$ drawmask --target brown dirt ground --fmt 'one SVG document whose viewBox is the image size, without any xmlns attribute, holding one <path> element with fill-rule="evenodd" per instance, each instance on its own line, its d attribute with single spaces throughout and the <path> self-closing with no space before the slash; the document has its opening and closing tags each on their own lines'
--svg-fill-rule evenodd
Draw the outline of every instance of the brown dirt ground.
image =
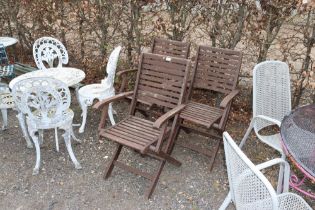
<svg viewBox="0 0 315 210">
<path fill-rule="evenodd" d="M 14 110 L 9 112 L 9 129 L 0 132 L 0 209 L 16 209 L 20 210 L 33 209 L 162 209 L 217 209 L 223 201 L 228 191 L 228 182 L 224 160 L 224 152 L 222 144 L 212 172 L 209 171 L 209 159 L 192 151 L 176 146 L 172 155 L 183 163 L 181 167 L 166 164 L 152 198 L 148 200 L 143 195 L 149 183 L 145 179 L 115 168 L 109 180 L 103 180 L 102 176 L 104 169 L 115 149 L 115 144 L 105 139 L 97 139 L 97 126 L 99 119 L 99 112 L 90 108 L 85 134 L 77 134 L 78 127 L 74 128 L 77 136 L 82 140 L 81 144 L 73 142 L 73 148 L 77 158 L 82 166 L 83 170 L 75 170 L 69 158 L 63 143 L 60 143 L 60 153 L 55 151 L 53 131 L 45 132 L 43 148 L 41 148 L 42 162 L 40 173 L 35 176 L 31 175 L 35 162 L 35 149 L 27 149 L 16 119 Z M 237 100 L 226 130 L 239 142 L 249 123 L 250 114 L 240 106 L 245 101 L 241 95 Z M 280 156 L 276 152 L 259 142 L 253 136 L 248 141 L 244 149 L 246 153 L 256 164 Z M 133 151 L 123 150 L 122 160 L 132 165 L 151 170 L 157 163 L 148 157 L 142 158 Z M 189 140 L 210 148 L 213 141 L 198 135 L 181 132 L 178 141 Z M 117 119 L 121 119 L 128 113 L 128 102 L 114 103 L 114 107 L 118 114 Z M 72 106 L 76 114 L 74 123 L 80 123 L 80 109 L 74 98 Z M 265 172 L 274 185 L 278 169 L 274 168 Z M 315 206 L 315 202 L 307 198 L 307 202 Z M 234 209 L 232 204 L 229 209 Z"/>
</svg>

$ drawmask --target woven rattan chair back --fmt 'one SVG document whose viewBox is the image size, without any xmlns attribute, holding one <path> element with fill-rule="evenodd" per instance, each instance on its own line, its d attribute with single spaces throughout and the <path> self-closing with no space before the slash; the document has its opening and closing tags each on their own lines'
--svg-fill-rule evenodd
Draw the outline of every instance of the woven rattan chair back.
<svg viewBox="0 0 315 210">
<path fill-rule="evenodd" d="M 291 102 L 290 81 L 289 68 L 287 64 L 283 62 L 279 61 L 265 61 L 255 66 L 253 72 L 253 118 L 259 115 L 263 115 L 277 120 L 281 122 L 284 116 L 290 113 L 291 109 Z M 256 119 L 254 126 L 255 132 L 258 133 L 262 129 L 274 123 L 261 119 Z"/>
</svg>

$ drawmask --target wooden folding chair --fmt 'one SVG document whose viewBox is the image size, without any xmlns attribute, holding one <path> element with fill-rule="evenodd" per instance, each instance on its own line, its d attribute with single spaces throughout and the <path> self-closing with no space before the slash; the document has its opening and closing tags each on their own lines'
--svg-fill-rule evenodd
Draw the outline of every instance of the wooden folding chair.
<svg viewBox="0 0 315 210">
<path fill-rule="evenodd" d="M 114 167 L 117 166 L 128 171 L 149 179 L 151 183 L 146 195 L 149 199 L 157 183 L 158 179 L 166 161 L 178 166 L 182 164 L 170 156 L 170 149 L 174 142 L 174 132 L 177 128 L 177 123 L 180 111 L 184 108 L 183 102 L 186 88 L 186 82 L 188 77 L 190 62 L 189 60 L 147 53 L 143 53 L 141 57 L 134 91 L 119 94 L 115 96 L 97 103 L 94 107 L 98 109 L 102 108 L 103 112 L 101 121 L 99 125 L 99 135 L 106 138 L 110 139 L 118 144 L 117 149 L 106 170 L 104 176 L 105 179 L 109 177 Z M 155 173 L 151 174 L 129 166 L 117 160 L 121 151 L 123 146 L 127 147 L 146 155 L 156 158 L 160 163 Z M 104 128 L 108 106 L 112 102 L 124 98 L 129 95 L 133 95 L 128 117 L 108 129 Z M 139 101 L 150 102 L 169 110 L 154 122 L 140 118 L 135 116 L 135 111 L 136 105 Z"/>
<path fill-rule="evenodd" d="M 180 114 L 180 125 L 178 130 L 176 130 L 176 136 L 178 135 L 180 128 L 184 128 L 185 131 L 193 130 L 201 134 L 214 137 L 218 140 L 214 147 L 213 151 L 208 150 L 187 142 L 177 142 L 182 146 L 186 147 L 205 155 L 211 157 L 210 170 L 212 170 L 213 165 L 222 137 L 222 133 L 225 129 L 233 98 L 240 92 L 236 88 L 237 82 L 242 60 L 242 53 L 237 51 L 226 49 L 222 49 L 205 46 L 199 46 L 197 50 L 197 54 L 192 73 L 192 81 L 190 81 L 188 97 L 185 109 Z M 224 98 L 220 102 L 218 106 L 200 103 L 193 100 L 193 89 L 201 89 L 215 93 L 223 94 Z"/>
<path fill-rule="evenodd" d="M 190 44 L 191 43 L 172 40 L 161 38 L 154 38 L 151 48 L 151 53 L 156 54 L 164 55 L 173 57 L 184 58 L 188 58 L 190 50 Z M 120 77 L 122 81 L 121 86 L 119 92 L 124 92 L 128 83 L 128 74 L 137 71 L 137 68 L 132 68 L 134 69 L 122 70 L 117 72 L 116 74 L 119 79 Z"/>
</svg>

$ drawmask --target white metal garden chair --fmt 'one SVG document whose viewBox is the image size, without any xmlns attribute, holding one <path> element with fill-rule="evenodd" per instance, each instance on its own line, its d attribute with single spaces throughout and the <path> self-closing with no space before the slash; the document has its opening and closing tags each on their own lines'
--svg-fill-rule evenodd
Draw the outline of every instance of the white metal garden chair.
<svg viewBox="0 0 315 210">
<path fill-rule="evenodd" d="M 38 77 L 34 78 L 31 78 L 19 81 L 14 85 L 12 93 L 16 104 L 19 110 L 26 115 L 26 122 L 29 133 L 34 143 L 36 150 L 36 164 L 32 174 L 38 174 L 40 165 L 40 151 L 39 140 L 43 141 L 42 133 L 41 131 L 45 129 L 59 128 L 66 131 L 63 135 L 67 149 L 71 159 L 74 164 L 76 169 L 80 169 L 82 167 L 74 155 L 71 145 L 71 139 L 72 123 L 74 115 L 73 111 L 69 108 L 71 100 L 71 95 L 68 86 L 61 81 L 51 78 L 43 78 Z M 59 145 L 56 141 L 57 152 L 59 149 Z M 36 133 L 40 134 L 37 137 Z"/>
<path fill-rule="evenodd" d="M 69 59 L 68 57 L 68 53 L 64 45 L 58 40 L 54 38 L 50 37 L 41 37 L 34 42 L 33 47 L 33 56 L 38 69 L 42 70 L 46 70 L 48 66 L 48 68 L 49 68 L 58 67 L 56 68 L 62 67 L 63 64 L 67 64 Z M 77 84 L 72 87 L 75 88 L 76 96 L 78 99 L 78 90 L 80 86 L 81 85 Z M 76 141 L 80 142 L 80 140 L 79 139 L 75 137 L 74 133 L 72 131 L 71 135 Z M 55 132 L 57 136 L 57 131 L 57 129 Z M 58 141 L 57 137 L 56 135 L 56 141 Z"/>
<path fill-rule="evenodd" d="M 11 109 L 15 107 L 10 91 L 8 87 L 8 84 L 0 82 L 0 108 L 2 116 L 3 123 L 2 127 L 2 131 L 6 129 L 8 125 L 7 113 L 7 109 Z M 4 45 L 0 43 L 0 80 L 5 77 L 10 77 L 15 74 L 14 73 L 14 66 L 13 64 L 9 64 L 9 62 Z"/>
<path fill-rule="evenodd" d="M 42 37 L 38 39 L 37 39 L 33 45 L 33 56 L 38 69 L 44 70 L 48 68 L 46 66 L 47 64 L 49 69 L 50 68 L 54 67 L 54 63 L 57 59 L 58 60 L 57 67 L 62 67 L 63 64 L 67 64 L 68 62 L 68 54 L 66 49 L 64 45 L 58 40 L 54 38 L 50 37 Z"/>
<path fill-rule="evenodd" d="M 106 68 L 107 76 L 102 80 L 100 84 L 91 84 L 81 87 L 78 92 L 79 100 L 82 110 L 82 123 L 79 132 L 82 133 L 84 132 L 86 122 L 87 114 L 87 107 L 92 105 L 94 100 L 96 99 L 100 101 L 113 96 L 115 95 L 114 82 L 116 69 L 119 56 L 121 50 L 121 46 L 119 46 L 114 49 L 109 57 L 108 62 Z M 114 125 L 115 123 L 113 115 L 113 110 L 112 105 L 110 102 L 108 109 L 108 113 L 111 124 Z"/>
<path fill-rule="evenodd" d="M 255 133 L 260 140 L 281 153 L 283 159 L 285 155 L 281 147 L 280 134 L 278 133 L 270 135 L 264 135 L 259 132 L 270 125 L 276 125 L 280 127 L 283 117 L 291 111 L 291 104 L 290 81 L 289 68 L 286 63 L 279 61 L 266 61 L 255 65 L 253 73 L 253 117 L 249 126 L 240 144 L 240 148 L 242 148 L 253 128 Z"/>
<path fill-rule="evenodd" d="M 244 210 L 310 210 L 312 209 L 299 195 L 288 192 L 290 169 L 288 164 L 285 160 L 278 158 L 269 161 L 255 166 L 240 149 L 236 144 L 228 133 L 224 131 L 223 135 L 225 155 L 230 189 L 229 193 L 225 199 L 219 210 L 226 209 L 232 200 L 237 210 Z M 278 164 L 284 169 L 283 177 L 284 179 L 282 191 L 279 193 L 276 192 L 271 184 L 267 179 L 260 171 L 261 170 L 272 166 Z"/>
</svg>

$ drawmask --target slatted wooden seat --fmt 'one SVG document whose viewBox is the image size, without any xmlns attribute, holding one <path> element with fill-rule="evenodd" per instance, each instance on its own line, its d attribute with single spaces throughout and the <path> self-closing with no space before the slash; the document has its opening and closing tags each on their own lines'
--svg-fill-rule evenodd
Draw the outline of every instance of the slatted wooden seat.
<svg viewBox="0 0 315 210">
<path fill-rule="evenodd" d="M 106 130 L 101 130 L 101 136 L 109 139 L 114 138 L 116 142 L 132 147 L 144 154 L 151 145 L 153 150 L 154 150 L 159 137 L 160 131 L 157 129 L 153 128 L 153 122 L 133 116 L 131 115 L 114 126 Z"/>
<path fill-rule="evenodd" d="M 212 107 L 208 105 L 199 103 L 193 101 L 189 101 L 186 105 L 184 110 L 180 113 L 180 118 L 188 120 L 197 124 L 199 124 L 209 128 L 222 117 L 223 113 L 222 109 L 216 107 Z"/>
<path fill-rule="evenodd" d="M 239 92 L 236 87 L 242 59 L 242 53 L 237 51 L 226 49 L 222 49 L 205 46 L 198 46 L 197 53 L 192 73 L 192 85 L 189 86 L 188 100 L 187 100 L 185 109 L 180 113 L 180 126 L 176 133 L 177 136 L 180 128 L 184 128 L 196 131 L 204 135 L 214 137 L 218 140 L 212 151 L 204 149 L 188 142 L 177 142 L 183 146 L 192 149 L 205 155 L 211 157 L 210 167 L 212 170 L 213 165 L 222 137 L 222 133 L 225 129 L 231 105 L 233 99 Z M 223 99 L 218 107 L 193 101 L 193 89 L 201 89 L 224 95 Z M 197 127 L 191 124 L 191 123 L 196 124 Z"/>
<path fill-rule="evenodd" d="M 167 161 L 180 167 L 180 162 L 170 156 L 170 148 L 173 148 L 175 134 L 174 132 L 178 126 L 178 120 L 180 111 L 186 106 L 182 104 L 186 89 L 186 85 L 189 72 L 190 61 L 186 59 L 177 58 L 147 53 L 143 53 L 141 57 L 134 91 L 130 92 L 122 93 L 97 103 L 94 108 L 102 108 L 102 118 L 99 127 L 99 135 L 117 143 L 118 147 L 105 172 L 104 178 L 109 177 L 115 165 L 116 166 L 147 178 L 152 182 L 146 194 L 149 199 L 157 183 L 158 179 L 166 161 Z M 158 168 L 153 175 L 131 167 L 117 160 L 123 147 L 127 147 L 146 155 L 156 158 L 160 161 Z M 133 95 L 130 109 L 128 117 L 110 128 L 104 129 L 106 119 L 106 115 L 109 103 L 127 97 Z M 154 121 L 145 120 L 135 116 L 136 104 L 140 102 L 151 103 L 161 107 L 165 110 L 170 110 Z"/>
</svg>

